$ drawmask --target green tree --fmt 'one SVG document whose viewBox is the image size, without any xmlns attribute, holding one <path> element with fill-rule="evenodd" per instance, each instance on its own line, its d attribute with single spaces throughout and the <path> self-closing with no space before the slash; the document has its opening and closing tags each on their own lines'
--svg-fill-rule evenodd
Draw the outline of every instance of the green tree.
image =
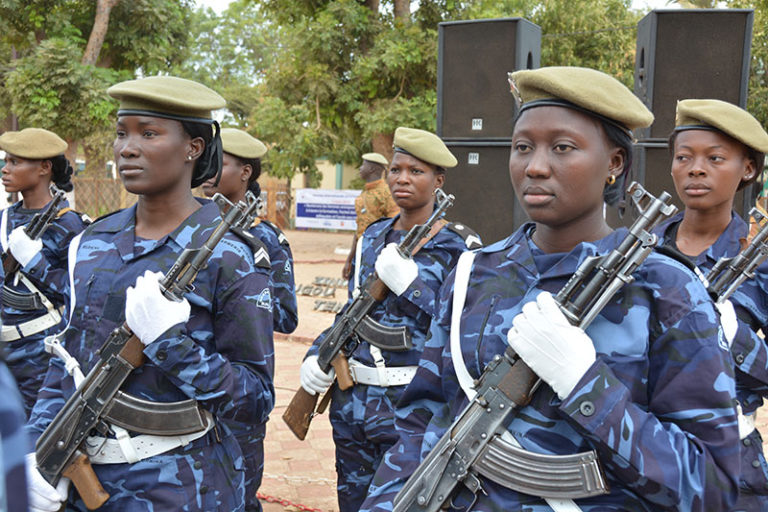
<svg viewBox="0 0 768 512">
<path fill-rule="evenodd" d="M 191 0 L 98 0 L 32 1 L 0 0 L 0 49 L 5 51 L 6 58 L 0 71 L 2 75 L 2 96 L 10 99 L 3 104 L 6 113 L 17 116 L 19 127 L 36 126 L 53 130 L 70 143 L 69 157 L 73 158 L 78 142 L 83 141 L 89 169 L 102 172 L 111 152 L 108 142 L 112 129 L 115 105 L 105 93 L 107 87 L 119 80 L 131 78 L 138 69 L 150 73 L 169 69 L 172 64 L 182 58 L 187 36 L 186 21 L 191 8 Z"/>
</svg>

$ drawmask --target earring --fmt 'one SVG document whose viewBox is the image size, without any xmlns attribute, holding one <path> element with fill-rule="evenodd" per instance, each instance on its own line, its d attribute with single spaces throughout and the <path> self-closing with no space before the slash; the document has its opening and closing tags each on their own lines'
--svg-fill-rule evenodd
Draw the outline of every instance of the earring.
<svg viewBox="0 0 768 512">
<path fill-rule="evenodd" d="M 192 160 L 192 156 L 191 155 L 187 155 L 186 159 L 187 161 L 191 161 Z"/>
<path fill-rule="evenodd" d="M 616 176 L 612 174 L 606 179 L 606 183 L 609 185 L 613 185 L 616 181 Z"/>
</svg>

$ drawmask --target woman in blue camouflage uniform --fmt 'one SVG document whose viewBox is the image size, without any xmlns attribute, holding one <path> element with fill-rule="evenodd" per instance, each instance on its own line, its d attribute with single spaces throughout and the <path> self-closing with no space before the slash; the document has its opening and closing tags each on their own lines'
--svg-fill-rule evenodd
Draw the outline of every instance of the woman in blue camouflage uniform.
<svg viewBox="0 0 768 512">
<path fill-rule="evenodd" d="M 31 448 L 28 436 L 24 426 L 26 418 L 24 412 L 22 398 L 15 381 L 5 363 L 0 355 L 0 394 L 3 398 L 0 402 L 0 458 L 3 477 L 0 483 L 0 510 L 7 512 L 25 512 L 29 510 L 28 506 L 27 493 L 20 490 L 27 488 L 27 483 L 25 465 L 25 456 Z"/>
<path fill-rule="evenodd" d="M 65 200 L 52 223 L 38 240 L 31 240 L 23 230 L 35 215 L 45 210 L 52 198 L 51 184 L 66 192 L 73 189 L 71 178 L 73 170 L 64 155 L 68 144 L 55 134 L 44 129 L 28 128 L 17 132 L 7 132 L 0 136 L 0 149 L 6 150 L 6 163 L 2 170 L 2 182 L 7 192 L 19 192 L 23 199 L 2 211 L 0 222 L 0 241 L 4 253 L 10 252 L 20 265 L 20 269 L 12 275 L 6 276 L 2 292 L 2 329 L 0 339 L 3 343 L 8 366 L 15 378 L 23 397 L 26 415 L 30 413 L 42 384 L 49 358 L 44 347 L 44 338 L 59 331 L 64 325 L 64 291 L 67 285 L 67 248 L 72 238 L 84 229 L 87 220 L 69 208 Z"/>
<path fill-rule="evenodd" d="M 120 101 L 114 146 L 115 162 L 126 189 L 139 197 L 136 205 L 107 216 L 92 224 L 71 246 L 72 313 L 62 343 L 86 374 L 98 361 L 98 349 L 114 328 L 125 322 L 144 345 L 145 363 L 130 374 L 120 390 L 156 404 L 193 399 L 205 418 L 200 428 L 180 436 L 138 434 L 130 429 L 110 425 L 117 439 L 94 434 L 86 442 L 92 467 L 110 497 L 100 511 L 244 510 L 243 458 L 237 442 L 223 420 L 257 423 L 265 421 L 274 404 L 271 287 L 268 268 L 257 266 L 247 245 L 237 235 L 226 233 L 180 303 L 167 300 L 159 290 L 158 282 L 185 247 L 200 248 L 221 221 L 216 203 L 196 200 L 190 190 L 220 172 L 221 150 L 217 124 L 211 119 L 211 110 L 224 107 L 224 98 L 198 83 L 173 77 L 151 77 L 117 84 L 107 92 Z M 30 430 L 36 438 L 50 424 L 76 385 L 66 374 L 63 362 L 54 358 L 30 420 Z M 66 499 L 68 510 L 86 510 L 77 491 L 67 489 L 66 478 L 54 490 L 34 468 L 34 453 L 28 459 L 31 482 L 30 500 L 35 510 L 54 510 Z M 158 427 L 171 427 L 172 419 Z"/>
<path fill-rule="evenodd" d="M 532 220 L 507 238 L 462 259 L 441 288 L 439 305 L 417 374 L 401 400 L 396 425 L 401 438 L 384 457 L 362 510 L 390 510 L 396 493 L 465 407 L 486 364 L 510 346 L 543 381 L 528 405 L 514 412 L 505 424 L 511 436 L 523 449 L 541 454 L 568 455 L 595 449 L 609 485 L 608 494 L 568 501 L 547 499 L 515 491 L 479 475 L 476 495 L 461 483 L 449 509 L 482 511 L 641 510 L 719 511 L 735 501 L 738 455 L 733 374 L 713 303 L 696 277 L 682 262 L 653 252 L 588 327 L 585 332 L 567 321 L 551 295 L 559 291 L 586 257 L 607 254 L 627 235 L 624 229 L 613 232 L 603 217 L 604 200 L 614 194 L 630 164 L 632 129 L 649 125 L 654 117 L 626 87 L 602 72 L 581 68 L 555 67 L 511 73 L 511 82 L 523 102 L 513 130 L 509 169 L 516 196 Z"/>
<path fill-rule="evenodd" d="M 382 350 L 364 340 L 356 347 L 349 360 L 355 385 L 344 392 L 334 385 L 330 414 L 336 448 L 337 485 L 339 506 L 342 512 L 358 511 L 365 497 L 368 486 L 383 455 L 397 438 L 393 425 L 395 405 L 413 375 L 425 341 L 425 337 L 437 306 L 436 293 L 461 253 L 470 248 L 479 247 L 479 238 L 461 224 L 448 224 L 431 237 L 410 260 L 399 256 L 396 246 L 414 225 L 424 223 L 433 212 L 435 190 L 443 186 L 446 168 L 454 167 L 458 162 L 437 136 L 426 131 L 400 127 L 395 131 L 394 142 L 395 152 L 385 177 L 393 197 L 400 209 L 400 214 L 393 218 L 383 218 L 370 225 L 359 239 L 349 292 L 351 300 L 356 283 L 362 283 L 374 270 L 392 292 L 369 313 L 372 319 L 386 326 L 405 327 L 411 335 L 413 349 L 401 352 Z M 324 374 L 317 363 L 317 348 L 324 338 L 322 333 L 310 349 L 301 368 L 301 384 L 310 394 L 323 393 L 334 376 Z"/>
<path fill-rule="evenodd" d="M 201 187 L 208 198 L 218 192 L 234 203 L 244 199 L 247 191 L 251 191 L 256 197 L 260 197 L 260 188 L 257 180 L 261 171 L 261 159 L 268 150 L 263 143 L 242 130 L 227 128 L 222 130 L 223 162 L 221 177 L 217 184 L 214 179 L 206 181 Z M 263 243 L 270 261 L 274 291 L 273 304 L 273 327 L 276 332 L 292 333 L 298 322 L 292 255 L 287 239 L 276 225 L 256 217 L 248 232 Z M 244 452 L 245 464 L 246 511 L 261 511 L 261 504 L 255 495 L 261 484 L 264 463 L 263 442 L 266 431 L 266 422 L 256 425 L 228 422 Z M 253 252 L 258 253 L 259 248 L 255 247 Z"/>
<path fill-rule="evenodd" d="M 703 99 L 688 99 L 677 102 L 676 127 L 669 141 L 673 156 L 672 175 L 678 195 L 686 209 L 657 229 L 664 241 L 692 259 L 702 276 L 706 276 L 720 258 L 737 256 L 748 236 L 749 225 L 732 210 L 736 192 L 752 182 L 762 172 L 765 154 L 768 150 L 768 135 L 757 120 L 739 107 L 719 100 Z M 755 425 L 755 415 L 768 391 L 768 346 L 756 331 L 768 327 L 768 264 L 764 263 L 756 272 L 756 277 L 743 283 L 727 302 L 720 305 L 723 326 L 728 340 L 736 371 L 737 396 L 740 407 L 739 434 L 741 441 L 741 460 L 740 495 L 733 511 L 768 511 L 768 465 L 764 456 L 762 439 Z"/>
</svg>

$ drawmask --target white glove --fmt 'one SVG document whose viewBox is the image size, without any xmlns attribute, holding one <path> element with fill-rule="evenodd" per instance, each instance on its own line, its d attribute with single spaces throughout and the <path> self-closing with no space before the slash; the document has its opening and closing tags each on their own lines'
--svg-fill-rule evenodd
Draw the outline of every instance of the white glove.
<svg viewBox="0 0 768 512">
<path fill-rule="evenodd" d="M 134 287 L 129 287 L 126 292 L 125 318 L 128 326 L 144 345 L 150 344 L 168 329 L 180 323 L 186 323 L 189 318 L 191 309 L 187 300 L 183 299 L 179 302 L 168 300 L 162 293 L 159 286 L 159 280 L 163 278 L 163 273 L 146 271 L 143 275 L 139 276 Z"/>
<path fill-rule="evenodd" d="M 384 247 L 375 262 L 375 269 L 378 276 L 384 283 L 395 295 L 399 296 L 408 288 L 418 275 L 418 268 L 416 263 L 411 259 L 404 258 L 397 252 L 397 244 L 391 243 Z"/>
<path fill-rule="evenodd" d="M 580 328 L 570 324 L 549 292 L 541 292 L 535 300 L 523 305 L 522 312 L 513 319 L 513 327 L 508 333 L 508 342 L 512 348 L 542 380 L 548 383 L 562 401 L 568 396 L 596 359 L 596 352 L 591 338 Z"/>
<path fill-rule="evenodd" d="M 720 314 L 720 321 L 723 331 L 725 337 L 729 347 L 730 348 L 733 342 L 738 328 L 738 320 L 732 303 L 729 299 L 722 303 L 714 303 Z"/>
<path fill-rule="evenodd" d="M 35 452 L 26 454 L 26 469 L 28 489 L 28 499 L 31 512 L 58 512 L 63 504 L 67 500 L 70 481 L 68 478 L 62 477 L 55 488 L 44 479 L 37 468 L 36 463 Z"/>
<path fill-rule="evenodd" d="M 301 385 L 310 395 L 321 394 L 327 390 L 333 382 L 335 375 L 335 371 L 332 367 L 328 373 L 325 373 L 320 367 L 317 361 L 319 356 L 314 355 L 306 358 L 303 362 L 300 369 L 300 379 Z"/>
<path fill-rule="evenodd" d="M 11 253 L 18 263 L 23 267 L 27 265 L 42 249 L 43 245 L 41 240 L 32 240 L 24 231 L 24 227 L 21 226 L 14 229 L 8 237 L 8 242 Z"/>
</svg>

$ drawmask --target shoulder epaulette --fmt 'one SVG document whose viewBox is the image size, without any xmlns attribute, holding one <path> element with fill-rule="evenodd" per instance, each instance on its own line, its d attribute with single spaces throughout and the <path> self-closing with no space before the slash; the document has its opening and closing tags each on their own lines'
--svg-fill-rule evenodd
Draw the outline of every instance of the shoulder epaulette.
<svg viewBox="0 0 768 512">
<path fill-rule="evenodd" d="M 473 230 L 464 224 L 460 223 L 449 222 L 447 228 L 462 237 L 468 250 L 473 250 L 482 247 L 482 242 L 478 234 Z"/>
<path fill-rule="evenodd" d="M 697 268 L 693 260 L 689 257 L 681 252 L 675 247 L 671 245 L 667 244 L 660 244 L 655 247 L 655 251 L 659 253 L 669 257 L 683 264 L 691 270 L 696 272 Z"/>
<path fill-rule="evenodd" d="M 260 268 L 271 269 L 271 263 L 267 249 L 263 242 L 248 232 L 240 228 L 233 227 L 229 230 L 249 246 L 254 257 L 254 262 L 255 266 Z"/>
<path fill-rule="evenodd" d="M 270 227 L 275 233 L 278 239 L 280 245 L 289 245 L 289 241 L 280 228 L 275 224 L 265 219 L 261 219 L 261 222 Z"/>
</svg>

